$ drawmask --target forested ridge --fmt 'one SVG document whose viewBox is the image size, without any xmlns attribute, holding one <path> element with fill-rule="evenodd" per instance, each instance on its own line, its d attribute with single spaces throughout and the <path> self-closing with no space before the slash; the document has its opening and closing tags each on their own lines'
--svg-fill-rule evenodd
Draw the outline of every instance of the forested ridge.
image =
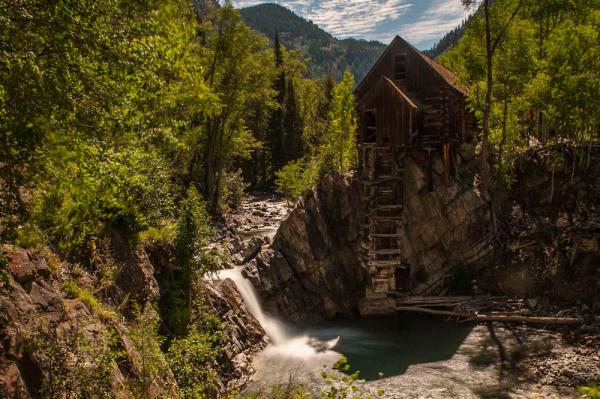
<svg viewBox="0 0 600 399">
<path fill-rule="evenodd" d="M 282 6 L 276 4 L 267 3 L 240 9 L 243 20 L 253 29 L 264 34 L 273 41 L 277 32 L 282 42 L 289 48 L 300 50 L 309 59 L 308 70 L 311 76 L 317 77 L 331 75 L 337 80 L 341 80 L 346 69 L 350 70 L 358 82 L 364 77 L 372 65 L 385 49 L 385 45 L 379 42 L 362 40 L 352 38 L 342 39 L 337 39 L 310 21 L 308 21 Z"/>
<path fill-rule="evenodd" d="M 248 377 L 233 366 L 229 355 L 240 347 L 238 336 L 252 318 L 229 307 L 240 295 L 220 293 L 207 281 L 231 262 L 224 225 L 250 190 L 276 190 L 292 204 L 329 174 L 350 172 L 357 166 L 354 78 L 362 76 L 383 49 L 379 43 L 335 39 L 314 26 L 289 16 L 279 21 L 293 29 L 259 22 L 253 11 L 282 13 L 277 5 L 237 11 L 229 1 L 217 8 L 208 0 L 199 13 L 189 0 L 54 0 L 0 1 L 0 345 L 0 397 L 9 377 L 23 376 L 23 386 L 14 385 L 15 391 L 42 398 L 111 397 L 236 398 L 240 386 L 228 384 Z M 477 116 L 481 133 L 476 142 L 479 171 L 474 183 L 483 196 L 491 196 L 499 230 L 502 226 L 500 199 L 509 196 L 523 176 L 523 155 L 534 154 L 549 184 L 537 188 L 542 217 L 553 229 L 566 221 L 587 231 L 597 228 L 600 176 L 596 174 L 600 118 L 600 5 L 598 0 L 464 0 L 465 6 L 478 8 L 468 23 L 447 37 L 455 45 L 439 57 L 439 61 L 459 75 L 462 84 L 469 87 L 469 107 Z M 252 397 L 309 397 L 312 393 L 303 387 L 287 385 Z M 348 396 L 358 375 L 340 378 L 323 396 L 331 399 Z M 534 248 L 548 258 L 554 235 Z M 545 207 L 560 211 L 561 218 L 544 214 Z M 520 255 L 521 243 L 504 245 Z M 598 396 L 593 383 L 581 392 Z M 568 266 L 568 256 L 566 250 L 556 256 Z M 264 331 L 252 344 L 262 349 Z M 577 283 L 589 289 L 596 282 L 591 279 Z M 555 232 L 540 225 L 547 237 Z M 247 364 L 246 351 L 237 353 Z"/>
</svg>

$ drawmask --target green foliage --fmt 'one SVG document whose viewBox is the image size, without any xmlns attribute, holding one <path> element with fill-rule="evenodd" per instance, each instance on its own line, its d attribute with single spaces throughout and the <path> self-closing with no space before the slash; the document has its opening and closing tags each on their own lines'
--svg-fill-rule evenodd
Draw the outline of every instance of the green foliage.
<svg viewBox="0 0 600 399">
<path fill-rule="evenodd" d="M 88 308 L 92 312 L 106 319 L 116 317 L 116 313 L 110 310 L 104 305 L 88 290 L 79 286 L 76 282 L 71 280 L 66 282 L 61 286 L 61 290 L 68 296 L 81 300 Z"/>
<path fill-rule="evenodd" d="M 172 341 L 167 354 L 168 364 L 176 379 L 180 393 L 183 398 L 205 398 L 214 397 L 218 389 L 219 374 L 218 373 L 217 361 L 220 354 L 218 344 L 219 336 L 214 334 L 196 331 L 192 331 L 186 336 Z"/>
<path fill-rule="evenodd" d="M 43 228 L 52 243 L 56 243 L 65 254 L 74 256 L 87 254 L 97 239 L 115 231 L 131 241 L 137 239 L 137 234 L 152 225 L 156 225 L 172 208 L 172 197 L 169 191 L 169 176 L 166 168 L 162 166 L 159 160 L 138 150 L 120 151 L 104 150 L 94 146 L 83 144 L 77 148 L 78 153 L 70 155 L 71 161 L 53 169 L 53 174 L 47 182 L 42 185 L 43 189 L 37 199 L 31 213 L 31 222 Z"/>
<path fill-rule="evenodd" d="M 207 240 L 212 234 L 212 230 L 211 219 L 207 211 L 206 205 L 203 201 L 195 188 L 191 187 L 188 191 L 185 199 L 180 204 L 180 216 L 178 220 L 175 240 L 176 256 L 176 261 L 179 267 L 191 270 L 196 269 L 201 266 L 200 260 L 202 248 L 206 245 Z"/>
<path fill-rule="evenodd" d="M 145 310 L 135 309 L 136 317 L 133 323 L 128 326 L 128 335 L 136 352 L 130 355 L 135 366 L 135 376 L 127 380 L 130 390 L 134 393 L 135 397 L 148 398 L 153 397 L 152 390 L 152 386 L 155 380 L 160 379 L 167 385 L 171 383 L 171 378 L 167 362 L 161 348 L 165 339 L 158 334 L 160 321 L 158 316 L 151 307 L 147 307 Z"/>
<path fill-rule="evenodd" d="M 304 384 L 298 383 L 290 378 L 287 383 L 272 385 L 268 387 L 262 388 L 258 391 L 246 392 L 243 394 L 235 394 L 228 399 L 246 398 L 247 399 L 305 399 L 318 398 L 318 396 L 313 393 L 310 388 Z"/>
<path fill-rule="evenodd" d="M 293 204 L 301 196 L 307 192 L 310 188 L 316 184 L 319 176 L 315 167 L 315 163 L 305 158 L 300 159 L 289 163 L 276 173 L 276 184 L 279 191 L 284 195 L 288 202 L 288 204 Z"/>
<path fill-rule="evenodd" d="M 202 26 L 202 32 L 206 46 L 207 67 L 204 76 L 211 90 L 218 95 L 218 108 L 208 113 L 199 113 L 197 117 L 203 136 L 194 143 L 191 161 L 187 169 L 191 178 L 197 174 L 202 177 L 202 190 L 210 208 L 216 210 L 221 209 L 222 185 L 225 171 L 230 170 L 234 160 L 248 158 L 258 145 L 257 136 L 249 135 L 250 119 L 257 110 L 263 108 L 269 109 L 274 106 L 271 85 L 275 71 L 272 67 L 272 56 L 267 47 L 268 42 L 265 38 L 250 30 L 242 21 L 238 11 L 228 2 L 223 6 L 213 11 Z"/>
<path fill-rule="evenodd" d="M 139 238 L 140 242 L 144 243 L 147 242 L 173 242 L 175 239 L 177 231 L 177 225 L 175 221 L 168 219 L 162 221 L 160 226 L 156 227 L 150 227 L 146 230 L 140 233 Z"/>
<path fill-rule="evenodd" d="M 489 140 L 496 155 L 492 161 L 498 178 L 510 184 L 512 165 L 517 156 L 533 144 L 547 144 L 564 141 L 574 143 L 593 142 L 598 140 L 597 127 L 600 120 L 598 99 L 600 70 L 598 66 L 598 33 L 600 25 L 600 11 L 594 1 L 538 1 L 499 0 L 488 2 L 489 29 L 492 37 L 492 47 L 489 123 Z M 486 56 L 486 25 L 482 6 L 470 20 L 463 38 L 455 47 L 440 57 L 441 62 L 458 73 L 464 83 L 470 86 L 469 105 L 483 124 L 488 92 Z M 565 164 L 560 167 L 567 169 L 574 166 Z"/>
<path fill-rule="evenodd" d="M 343 80 L 333 89 L 332 106 L 329 117 L 327 129 L 322 143 L 321 164 L 321 174 L 327 173 L 331 171 L 336 171 L 339 173 L 344 173 L 352 169 L 356 164 L 357 151 L 355 147 L 356 131 L 355 99 L 353 94 L 354 86 L 354 78 L 350 72 L 346 71 Z"/>
<path fill-rule="evenodd" d="M 97 337 L 92 341 L 84 336 L 74 327 L 59 329 L 55 322 L 47 325 L 41 323 L 33 332 L 25 335 L 25 346 L 28 351 L 35 354 L 36 361 L 44 372 L 40 392 L 35 393 L 41 398 L 66 398 L 79 397 L 112 398 L 111 384 L 114 368 L 114 362 L 119 356 L 119 352 L 114 349 L 115 338 L 110 335 L 102 337 Z"/>
<path fill-rule="evenodd" d="M 334 365 L 334 369 L 346 375 L 339 376 L 339 373 L 331 372 L 333 373 L 321 372 L 321 376 L 330 389 L 321 392 L 321 397 L 327 399 L 344 399 L 348 398 L 357 399 L 372 399 L 373 397 L 356 383 L 359 379 L 359 371 L 351 373 L 351 368 L 346 358 L 343 355 Z M 376 397 L 383 397 L 385 392 L 379 389 L 376 394 Z"/>
<path fill-rule="evenodd" d="M 225 172 L 224 184 L 223 191 L 223 197 L 229 208 L 236 209 L 242 202 L 245 196 L 245 191 L 248 187 L 248 185 L 244 180 L 242 175 L 242 171 L 238 169 L 237 171 L 231 171 Z"/>
<path fill-rule="evenodd" d="M 195 14 L 189 3 L 176 0 L 165 2 L 132 2 L 111 0 L 100 3 L 91 1 L 76 2 L 58 1 L 50 7 L 37 1 L 22 3 L 0 2 L 0 42 L 4 44 L 0 61 L 0 145 L 4 157 L 0 170 L 0 217 L 9 227 L 4 234 L 15 239 L 14 229 L 20 226 L 19 242 L 28 246 L 49 243 L 71 257 L 85 257 L 95 239 L 118 230 L 133 241 L 138 232 L 156 224 L 158 219 L 173 212 L 172 203 L 175 193 L 171 183 L 180 179 L 180 165 L 189 155 L 189 144 L 196 132 L 192 126 L 192 114 L 211 108 L 213 98 L 202 78 L 202 48 L 195 37 L 198 27 Z"/>
<path fill-rule="evenodd" d="M 186 198 L 180 202 L 180 216 L 177 222 L 175 238 L 175 258 L 176 270 L 169 270 L 159 269 L 158 278 L 163 294 L 161 298 L 161 307 L 164 325 L 171 336 L 182 337 L 186 334 L 191 315 L 192 305 L 192 290 L 194 280 L 199 277 L 220 267 L 220 263 L 214 254 L 205 249 L 207 241 L 212 234 L 212 222 L 206 206 L 195 188 L 191 187 L 188 191 Z"/>
<path fill-rule="evenodd" d="M 290 162 L 277 173 L 276 183 L 279 191 L 286 196 L 287 200 L 292 203 L 301 195 L 317 184 L 324 175 L 332 172 L 345 173 L 355 167 L 357 154 L 355 147 L 356 124 L 355 107 L 355 99 L 353 93 L 354 79 L 348 71 L 344 76 L 344 80 L 331 89 L 331 99 L 316 103 L 329 109 L 323 125 L 325 132 L 319 136 L 306 135 L 305 138 L 309 145 L 309 156 Z"/>
<path fill-rule="evenodd" d="M 584 386 L 578 387 L 578 392 L 581 396 L 583 398 L 596 399 L 600 399 L 600 385 L 594 382 L 590 382 L 587 386 Z"/>
</svg>

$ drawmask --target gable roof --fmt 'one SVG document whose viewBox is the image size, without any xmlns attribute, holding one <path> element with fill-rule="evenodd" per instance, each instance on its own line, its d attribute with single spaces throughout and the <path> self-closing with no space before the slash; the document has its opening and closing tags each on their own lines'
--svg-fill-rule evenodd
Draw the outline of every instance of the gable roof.
<svg viewBox="0 0 600 399">
<path fill-rule="evenodd" d="M 389 45 L 355 89 L 356 92 L 360 91 L 363 87 L 365 83 L 371 76 L 380 64 L 381 64 L 388 54 L 397 44 L 404 43 L 424 60 L 429 67 L 446 82 L 452 87 L 464 95 L 468 95 L 468 89 L 460 84 L 459 83 L 459 78 L 451 71 L 435 61 L 417 49 L 408 42 L 397 35 Z"/>
</svg>

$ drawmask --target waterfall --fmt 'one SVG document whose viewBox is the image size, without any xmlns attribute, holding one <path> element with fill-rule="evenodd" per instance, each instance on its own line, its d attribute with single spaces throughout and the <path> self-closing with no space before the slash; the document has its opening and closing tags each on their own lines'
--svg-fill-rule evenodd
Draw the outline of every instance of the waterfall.
<svg viewBox="0 0 600 399">
<path fill-rule="evenodd" d="M 339 337 L 330 341 L 322 343 L 317 340 L 306 335 L 293 334 L 287 326 L 281 321 L 265 313 L 262 307 L 258 296 L 251 282 L 242 275 L 242 269 L 239 267 L 231 269 L 223 270 L 218 273 L 218 279 L 221 280 L 229 279 L 233 281 L 241 295 L 248 310 L 259 322 L 272 342 L 272 346 L 269 350 L 281 355 L 293 357 L 306 357 L 313 356 L 321 350 L 328 350 L 333 348 L 337 344 Z"/>
</svg>

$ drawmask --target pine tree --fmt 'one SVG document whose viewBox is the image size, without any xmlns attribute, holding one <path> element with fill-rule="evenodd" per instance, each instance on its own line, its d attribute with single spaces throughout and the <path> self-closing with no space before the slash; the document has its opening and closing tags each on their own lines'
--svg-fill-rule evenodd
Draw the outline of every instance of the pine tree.
<svg viewBox="0 0 600 399">
<path fill-rule="evenodd" d="M 294 85 L 294 81 L 290 79 L 287 85 L 287 91 L 285 100 L 284 117 L 283 126 L 285 132 L 283 154 L 286 165 L 289 161 L 297 160 L 303 154 L 303 132 L 302 119 L 298 110 Z"/>
<path fill-rule="evenodd" d="M 279 170 L 284 165 L 283 148 L 284 131 L 283 127 L 285 94 L 286 94 L 286 76 L 284 68 L 283 52 L 278 32 L 275 33 L 274 46 L 275 66 L 278 71 L 274 84 L 274 89 L 276 92 L 276 99 L 277 107 L 272 113 L 269 125 L 269 137 L 271 156 L 271 166 L 273 171 Z"/>
</svg>

